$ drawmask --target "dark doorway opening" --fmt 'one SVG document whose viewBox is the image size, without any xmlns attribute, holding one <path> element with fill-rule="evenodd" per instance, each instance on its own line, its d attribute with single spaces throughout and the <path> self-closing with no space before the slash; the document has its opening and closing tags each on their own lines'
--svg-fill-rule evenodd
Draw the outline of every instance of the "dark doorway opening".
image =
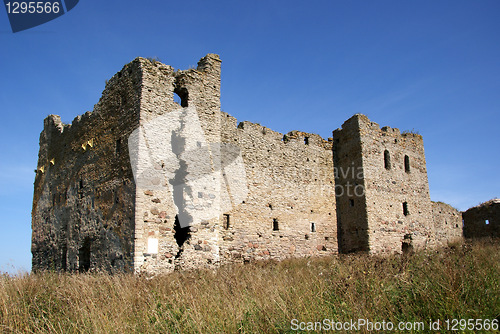
<svg viewBox="0 0 500 334">
<path fill-rule="evenodd" d="M 405 254 L 409 254 L 413 252 L 413 247 L 412 238 L 411 234 L 406 234 L 403 239 L 402 246 L 402 253 Z"/>
<path fill-rule="evenodd" d="M 79 250 L 79 271 L 81 272 L 85 272 L 89 271 L 91 262 L 91 241 L 89 237 L 86 237 L 83 242 L 82 246 Z"/>
</svg>

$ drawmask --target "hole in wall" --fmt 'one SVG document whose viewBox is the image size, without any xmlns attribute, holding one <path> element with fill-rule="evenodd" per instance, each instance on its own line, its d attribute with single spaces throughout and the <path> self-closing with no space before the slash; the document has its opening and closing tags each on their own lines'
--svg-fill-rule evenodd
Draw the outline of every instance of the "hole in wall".
<svg viewBox="0 0 500 334">
<path fill-rule="evenodd" d="M 181 88 L 175 88 L 174 93 L 174 102 L 175 102 L 181 105 L 182 108 L 188 107 L 189 94 L 187 89 L 183 87 Z"/>
<path fill-rule="evenodd" d="M 179 247 L 179 250 L 175 257 L 175 258 L 179 258 L 181 255 L 183 250 L 183 246 L 185 243 L 191 236 L 189 227 L 182 228 L 179 222 L 178 215 L 176 215 L 175 218 L 174 229 L 173 227 L 174 233 L 174 237 Z"/>
<path fill-rule="evenodd" d="M 311 222 L 311 232 L 316 232 L 316 224 L 313 222 Z"/>
</svg>

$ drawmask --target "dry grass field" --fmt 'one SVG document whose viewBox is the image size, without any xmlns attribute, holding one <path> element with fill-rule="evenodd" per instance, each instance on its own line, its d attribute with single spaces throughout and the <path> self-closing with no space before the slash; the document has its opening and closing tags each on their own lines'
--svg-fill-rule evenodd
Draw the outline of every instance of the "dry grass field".
<svg viewBox="0 0 500 334">
<path fill-rule="evenodd" d="M 129 275 L 42 273 L 11 276 L 4 274 L 0 277 L 0 332 L 11 333 L 298 333 L 292 327 L 292 319 L 296 323 L 321 322 L 325 319 L 343 322 L 365 318 L 373 322 L 426 322 L 440 320 L 443 327 L 445 319 L 500 319 L 500 247 L 498 241 L 455 245 L 446 249 L 420 252 L 407 256 L 378 257 L 361 254 L 321 258 L 293 259 L 281 262 L 267 262 L 224 266 L 215 271 L 176 272 L 151 278 Z M 358 332 L 367 332 L 366 328 L 359 328 Z"/>
</svg>

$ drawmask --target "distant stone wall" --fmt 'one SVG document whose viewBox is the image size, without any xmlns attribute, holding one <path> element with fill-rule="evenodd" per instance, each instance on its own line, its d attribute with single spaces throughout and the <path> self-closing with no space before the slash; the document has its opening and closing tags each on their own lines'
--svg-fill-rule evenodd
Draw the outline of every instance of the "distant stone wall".
<svg viewBox="0 0 500 334">
<path fill-rule="evenodd" d="M 464 230 L 463 228 L 464 237 L 469 238 L 498 237 L 500 237 L 500 199 L 493 199 L 470 209 L 462 213 L 464 222 Z"/>
<path fill-rule="evenodd" d="M 462 240 L 463 234 L 463 230 L 462 213 L 448 204 L 440 202 L 432 202 L 432 215 L 434 220 L 435 236 L 435 246 L 442 247 L 448 246 L 448 244 Z"/>
</svg>

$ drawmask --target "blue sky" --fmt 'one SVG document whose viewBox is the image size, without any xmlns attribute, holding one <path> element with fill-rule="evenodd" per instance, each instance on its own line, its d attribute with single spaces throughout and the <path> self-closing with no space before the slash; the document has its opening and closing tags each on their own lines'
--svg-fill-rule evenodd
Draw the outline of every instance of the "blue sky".
<svg viewBox="0 0 500 334">
<path fill-rule="evenodd" d="M 98 102 L 106 80 L 137 56 L 155 57 L 176 68 L 187 69 L 208 53 L 218 53 L 222 60 L 222 109 L 241 120 L 256 122 L 284 133 L 295 129 L 319 134 L 326 138 L 354 113 L 362 113 L 381 125 L 417 131 L 424 137 L 431 196 L 434 201 L 443 201 L 463 210 L 499 195 L 500 183 L 499 166 L 500 81 L 500 0 L 462 1 L 403 1 L 399 0 L 359 1 L 352 0 L 332 1 L 249 1 L 81 0 L 72 11 L 46 24 L 15 34 L 11 32 L 5 9 L 0 7 L 0 113 L 0 271 L 30 270 L 31 266 L 31 210 L 39 135 L 47 114 L 59 114 L 67 124 Z"/>
</svg>

